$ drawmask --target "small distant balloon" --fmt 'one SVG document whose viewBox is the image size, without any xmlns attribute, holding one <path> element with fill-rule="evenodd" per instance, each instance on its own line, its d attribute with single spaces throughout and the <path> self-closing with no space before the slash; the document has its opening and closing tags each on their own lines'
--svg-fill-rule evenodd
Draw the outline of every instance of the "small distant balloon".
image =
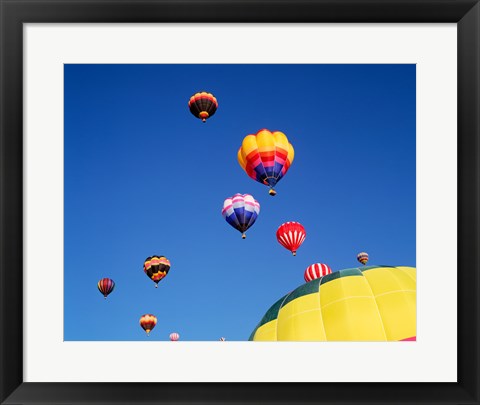
<svg viewBox="0 0 480 405">
<path fill-rule="evenodd" d="M 150 314 L 146 314 L 140 317 L 140 325 L 145 331 L 148 337 L 149 334 L 157 324 L 157 317 L 154 315 Z"/>
<path fill-rule="evenodd" d="M 211 93 L 203 92 L 198 92 L 191 96 L 188 105 L 191 113 L 196 117 L 200 119 L 205 123 L 208 118 L 212 117 L 215 113 L 218 107 L 218 103 L 216 98 Z"/>
<path fill-rule="evenodd" d="M 320 278 L 324 276 L 332 273 L 332 271 L 330 267 L 326 264 L 320 263 L 316 263 L 311 265 L 306 269 L 304 274 L 304 278 L 306 282 L 309 282 L 315 279 Z"/>
<path fill-rule="evenodd" d="M 149 278 L 155 282 L 155 286 L 157 289 L 159 283 L 168 273 L 170 269 L 170 262 L 165 256 L 159 255 L 154 255 L 145 259 L 143 268 L 144 272 Z"/>
<path fill-rule="evenodd" d="M 369 255 L 365 252 L 362 252 L 357 255 L 357 260 L 365 266 L 369 259 Z"/>
<path fill-rule="evenodd" d="M 276 233 L 277 239 L 280 244 L 292 252 L 293 256 L 295 256 L 298 249 L 304 241 L 306 237 L 306 232 L 304 228 L 300 223 L 296 222 L 286 222 L 281 225 L 278 229 Z"/>
<path fill-rule="evenodd" d="M 245 232 L 255 223 L 260 211 L 260 204 L 254 198 L 254 197 L 248 194 L 241 194 L 237 193 L 232 197 L 228 197 L 224 202 L 222 211 L 222 215 L 229 224 L 240 232 L 242 233 L 242 239 L 247 238 Z"/>
<path fill-rule="evenodd" d="M 170 340 L 173 341 L 178 341 L 180 337 L 180 335 L 178 333 L 174 332 L 169 335 Z"/>
<path fill-rule="evenodd" d="M 109 294 L 114 290 L 115 284 L 113 280 L 109 278 L 102 278 L 97 284 L 98 290 L 103 294 L 105 299 L 106 299 Z"/>
<path fill-rule="evenodd" d="M 224 337 L 222 337 L 218 340 L 220 341 L 224 341 L 227 339 Z"/>
</svg>

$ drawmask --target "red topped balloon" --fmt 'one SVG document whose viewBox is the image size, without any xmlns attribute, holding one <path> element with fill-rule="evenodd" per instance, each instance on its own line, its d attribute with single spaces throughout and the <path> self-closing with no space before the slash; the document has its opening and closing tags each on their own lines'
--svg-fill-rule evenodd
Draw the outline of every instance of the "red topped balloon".
<svg viewBox="0 0 480 405">
<path fill-rule="evenodd" d="M 97 284 L 98 290 L 103 294 L 105 299 L 106 299 L 109 294 L 114 290 L 115 284 L 113 280 L 109 278 L 102 278 Z"/>
<path fill-rule="evenodd" d="M 296 222 L 286 222 L 281 225 L 278 229 L 276 233 L 277 239 L 280 244 L 292 252 L 293 256 L 296 256 L 296 253 L 301 244 L 303 243 L 306 237 L 306 232 L 304 228 L 300 223 Z"/>
<path fill-rule="evenodd" d="M 328 274 L 331 274 L 332 272 L 331 268 L 328 265 L 320 263 L 316 263 L 311 265 L 306 269 L 304 274 L 304 278 L 306 282 L 309 282 L 315 279 L 320 278 Z"/>
</svg>

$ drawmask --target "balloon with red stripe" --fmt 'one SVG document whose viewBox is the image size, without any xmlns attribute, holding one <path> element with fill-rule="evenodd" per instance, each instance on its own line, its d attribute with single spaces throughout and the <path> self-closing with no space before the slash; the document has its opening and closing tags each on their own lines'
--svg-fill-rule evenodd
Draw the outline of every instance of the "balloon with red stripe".
<svg viewBox="0 0 480 405">
<path fill-rule="evenodd" d="M 306 282 L 309 282 L 315 279 L 320 278 L 324 276 L 332 273 L 332 271 L 330 267 L 326 264 L 320 263 L 316 263 L 311 265 L 306 269 L 304 274 L 304 278 Z"/>
<path fill-rule="evenodd" d="M 148 337 L 149 334 L 157 324 L 157 318 L 155 315 L 149 314 L 145 314 L 141 316 L 140 321 L 140 325 L 145 331 Z"/>
<path fill-rule="evenodd" d="M 277 194 L 274 188 L 287 172 L 293 162 L 294 156 L 294 149 L 287 137 L 283 132 L 277 131 L 272 132 L 267 129 L 261 129 L 255 134 L 250 134 L 245 137 L 237 153 L 237 160 L 244 171 L 254 180 L 269 187 L 269 194 L 273 196 Z"/>
<path fill-rule="evenodd" d="M 357 256 L 357 260 L 365 266 L 369 259 L 369 257 L 368 253 L 364 252 L 360 252 Z"/>
<path fill-rule="evenodd" d="M 106 299 L 109 294 L 114 290 L 115 284 L 113 280 L 109 278 L 102 278 L 97 284 L 98 290 L 103 294 L 105 299 Z"/>
<path fill-rule="evenodd" d="M 144 273 L 155 283 L 155 287 L 157 288 L 160 281 L 166 277 L 170 269 L 170 262 L 165 256 L 161 255 L 154 255 L 150 257 L 147 257 L 144 262 L 143 269 Z"/>
<path fill-rule="evenodd" d="M 170 334 L 169 337 L 171 341 L 178 341 L 180 336 L 178 333 L 174 332 Z"/>
<path fill-rule="evenodd" d="M 277 230 L 276 234 L 278 242 L 287 249 L 291 251 L 294 257 L 298 249 L 304 241 L 306 237 L 306 232 L 304 228 L 300 223 L 296 222 L 286 222 L 281 225 Z"/>
<path fill-rule="evenodd" d="M 205 123 L 207 119 L 214 115 L 218 107 L 218 103 L 216 98 L 211 93 L 203 92 L 199 92 L 193 95 L 192 95 L 188 103 L 189 110 L 194 116 L 200 119 Z"/>
</svg>

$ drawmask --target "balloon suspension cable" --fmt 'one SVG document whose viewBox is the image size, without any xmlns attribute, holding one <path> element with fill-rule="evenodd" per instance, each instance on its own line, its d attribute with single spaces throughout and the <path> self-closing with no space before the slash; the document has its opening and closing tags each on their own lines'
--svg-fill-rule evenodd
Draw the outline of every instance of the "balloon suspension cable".
<svg viewBox="0 0 480 405">
<path fill-rule="evenodd" d="M 296 251 L 292 251 L 293 256 L 296 256 Z"/>
<path fill-rule="evenodd" d="M 275 196 L 277 194 L 275 190 L 272 188 L 269 190 L 269 194 L 272 196 Z"/>
<path fill-rule="evenodd" d="M 242 235 L 242 239 L 245 239 L 246 238 L 246 234 L 244 232 Z"/>
</svg>

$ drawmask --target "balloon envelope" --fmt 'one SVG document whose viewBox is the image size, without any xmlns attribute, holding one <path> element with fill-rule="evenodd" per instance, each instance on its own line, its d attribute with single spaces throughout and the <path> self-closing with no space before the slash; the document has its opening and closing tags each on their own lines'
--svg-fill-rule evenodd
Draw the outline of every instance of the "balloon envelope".
<svg viewBox="0 0 480 405">
<path fill-rule="evenodd" d="M 98 290 L 103 294 L 105 298 L 114 290 L 115 284 L 113 280 L 109 278 L 102 278 L 97 284 Z"/>
<path fill-rule="evenodd" d="M 154 255 L 145 259 L 143 268 L 144 272 L 151 280 L 155 282 L 156 287 L 161 280 L 166 277 L 170 269 L 170 262 L 165 256 L 159 255 Z"/>
<path fill-rule="evenodd" d="M 237 160 L 244 171 L 254 180 L 270 187 L 269 194 L 274 195 L 277 194 L 273 188 L 288 171 L 294 159 L 294 148 L 289 142 L 285 134 L 279 131 L 270 132 L 268 129 L 263 129 L 254 134 L 247 135 L 243 140 L 242 144 L 237 153 Z"/>
<path fill-rule="evenodd" d="M 146 314 L 140 317 L 140 326 L 144 329 L 147 334 L 148 335 L 153 329 L 156 326 L 157 322 L 157 317 L 154 315 L 150 314 Z"/>
<path fill-rule="evenodd" d="M 209 118 L 214 115 L 218 107 L 218 103 L 216 98 L 210 93 L 204 92 L 200 92 L 191 96 L 188 104 L 190 112 L 196 117 L 200 119 L 204 122 Z"/>
<path fill-rule="evenodd" d="M 222 211 L 222 215 L 229 224 L 243 234 L 242 237 L 245 238 L 245 232 L 255 223 L 260 211 L 260 204 L 250 194 L 237 194 L 232 197 L 227 198 L 224 202 Z"/>
<path fill-rule="evenodd" d="M 309 282 L 315 279 L 320 278 L 324 276 L 332 273 L 331 269 L 328 265 L 320 263 L 316 263 L 311 265 L 306 269 L 304 274 L 304 278 L 306 282 Z"/>
<path fill-rule="evenodd" d="M 387 341 L 414 340 L 416 333 L 416 267 L 388 267 L 364 266 L 357 268 L 339 270 L 300 286 L 280 299 L 270 308 L 252 333 L 249 340 L 264 341 Z"/>
<path fill-rule="evenodd" d="M 357 255 L 357 260 L 365 266 L 369 259 L 369 255 L 365 252 L 362 252 Z"/>
<path fill-rule="evenodd" d="M 294 256 L 295 256 L 298 249 L 304 241 L 306 237 L 306 232 L 304 228 L 300 223 L 296 222 L 286 222 L 281 225 L 277 230 L 276 234 L 278 242 L 287 249 L 291 251 Z"/>
</svg>

